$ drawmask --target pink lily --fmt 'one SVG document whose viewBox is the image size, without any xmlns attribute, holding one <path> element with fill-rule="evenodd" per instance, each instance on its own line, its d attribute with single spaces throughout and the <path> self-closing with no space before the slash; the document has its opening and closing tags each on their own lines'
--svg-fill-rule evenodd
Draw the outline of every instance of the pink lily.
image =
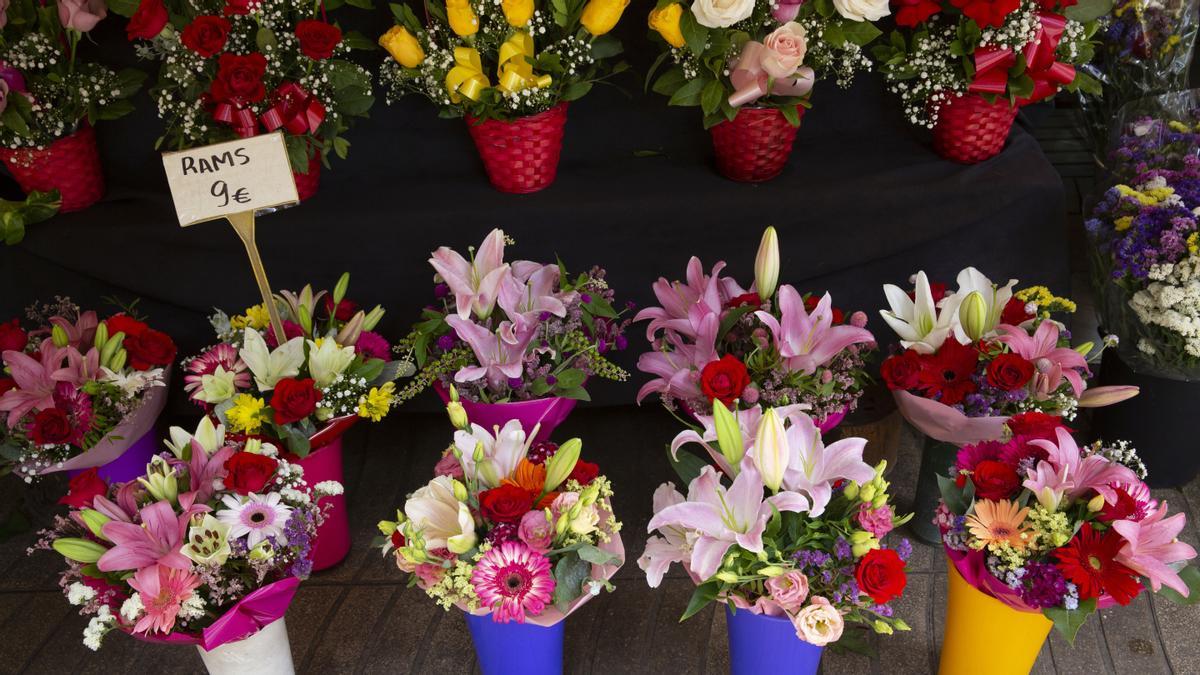
<svg viewBox="0 0 1200 675">
<path fill-rule="evenodd" d="M 471 346 L 479 365 L 462 367 L 455 375 L 456 382 L 470 382 L 486 377 L 491 389 L 502 390 L 509 379 L 520 378 L 524 369 L 523 361 L 526 349 L 536 333 L 536 325 L 514 326 L 507 322 L 502 322 L 497 333 L 472 321 L 452 315 L 446 319 L 459 337 Z M 502 336 L 510 332 L 512 339 L 507 341 Z"/>
<path fill-rule="evenodd" d="M 674 331 L 687 337 L 694 337 L 700 321 L 708 314 L 720 314 L 729 300 L 746 292 L 734 280 L 718 276 L 727 264 L 723 260 L 715 264 L 710 277 L 704 273 L 701 261 L 696 257 L 691 257 L 687 267 L 686 282 L 671 282 L 661 276 L 651 287 L 662 307 L 645 307 L 635 317 L 635 321 L 650 320 L 647 330 L 647 339 L 653 341 L 660 330 Z"/>
<path fill-rule="evenodd" d="M 1108 385 L 1110 386 L 1091 387 L 1087 389 L 1079 396 L 1078 405 L 1082 408 L 1093 408 L 1107 406 L 1127 400 L 1139 394 L 1139 387 L 1131 385 Z"/>
<path fill-rule="evenodd" d="M 494 308 L 501 283 L 510 273 L 510 267 L 503 262 L 505 240 L 503 231 L 495 228 L 484 240 L 479 249 L 469 261 L 453 250 L 443 246 L 431 254 L 430 263 L 455 295 L 457 315 L 460 319 L 467 320 L 473 311 L 479 319 L 487 318 Z"/>
<path fill-rule="evenodd" d="M 506 341 L 515 342 L 517 332 L 527 326 L 536 326 L 540 321 L 540 316 L 544 313 L 560 317 L 566 316 L 566 306 L 556 293 L 559 281 L 559 268 L 554 265 L 545 265 L 531 271 L 528 276 L 518 275 L 514 266 L 514 273 L 506 277 L 502 282 L 499 289 L 498 303 L 511 321 L 506 332 L 502 336 Z"/>
<path fill-rule="evenodd" d="M 648 586 L 657 588 L 671 564 L 677 562 L 687 565 L 690 558 L 693 542 L 696 537 L 693 531 L 676 526 L 667 525 L 659 528 L 659 536 L 649 536 L 643 555 L 637 559 L 638 565 L 646 574 Z M 657 514 L 668 507 L 686 502 L 685 497 L 675 489 L 671 483 L 664 483 L 653 493 L 653 511 Z"/>
<path fill-rule="evenodd" d="M 851 345 L 874 342 L 874 336 L 866 329 L 847 325 L 834 326 L 830 295 L 826 292 L 811 315 L 806 311 L 803 299 L 793 286 L 785 285 L 780 287 L 778 294 L 782 323 L 767 311 L 757 311 L 756 316 L 771 330 L 780 353 L 787 361 L 787 366 L 791 369 L 810 374 Z"/>
<path fill-rule="evenodd" d="M 1187 597 L 1191 591 L 1171 564 L 1196 558 L 1197 552 L 1193 547 L 1178 540 L 1178 536 L 1185 524 L 1185 514 L 1179 513 L 1166 519 L 1167 505 L 1164 501 L 1161 507 L 1141 521 L 1124 520 L 1113 522 L 1112 527 L 1127 541 L 1114 559 L 1149 579 L 1153 589 L 1156 593 L 1164 584 Z"/>
<path fill-rule="evenodd" d="M 86 353 L 82 353 L 71 345 L 57 350 L 54 357 L 61 366 L 50 375 L 55 381 L 68 382 L 77 386 L 82 386 L 88 382 L 96 379 L 101 372 L 99 351 L 94 347 L 90 348 Z M 48 339 L 43 345 L 43 349 L 47 349 L 52 343 Z M 66 358 L 66 365 L 61 364 L 62 358 Z"/>
<path fill-rule="evenodd" d="M 1138 482 L 1136 475 L 1128 468 L 1097 455 L 1084 457 L 1070 433 L 1059 427 L 1056 431 L 1057 443 L 1041 439 L 1030 441 L 1030 444 L 1046 450 L 1049 456 L 1046 460 L 1041 460 L 1035 473 L 1031 475 L 1025 485 L 1036 493 L 1047 486 L 1064 491 L 1070 499 L 1075 499 L 1093 490 L 1103 496 L 1106 501 L 1115 502 L 1117 496 L 1111 485 Z M 1046 462 L 1050 465 L 1050 471 L 1043 471 L 1040 466 Z"/>
<path fill-rule="evenodd" d="M 1012 351 L 1034 364 L 1039 373 L 1035 387 L 1036 393 L 1041 396 L 1057 391 L 1064 377 L 1070 384 L 1076 397 L 1080 396 L 1086 386 L 1081 373 L 1089 373 L 1085 357 L 1070 347 L 1058 347 L 1060 327 L 1052 321 L 1041 321 L 1032 337 L 1025 329 L 1006 324 L 999 325 L 998 329 L 1002 334 L 998 337 L 999 341 L 1009 346 Z"/>
<path fill-rule="evenodd" d="M 113 542 L 114 546 L 100 557 L 97 563 L 99 570 L 107 572 L 140 569 L 156 563 L 173 569 L 190 570 L 192 562 L 181 551 L 191 516 L 191 509 L 177 515 L 169 501 L 158 501 L 143 507 L 140 512 L 141 525 L 113 520 L 104 524 L 102 530 L 104 537 Z"/>
<path fill-rule="evenodd" d="M 82 351 L 86 348 L 92 347 L 99 322 L 96 312 L 90 310 L 81 313 L 76 321 L 72 322 L 62 316 L 56 316 L 49 319 L 50 323 L 63 329 L 68 338 L 68 345 Z"/>
<path fill-rule="evenodd" d="M 10 350 L 3 352 L 3 357 L 17 386 L 0 396 L 0 412 L 8 412 L 7 422 L 10 429 L 16 427 L 24 416 L 33 411 L 39 411 L 55 407 L 53 395 L 57 384 L 52 375 L 56 368 L 56 354 L 43 349 L 39 361 L 21 352 Z"/>
<path fill-rule="evenodd" d="M 639 358 L 637 366 L 639 370 L 657 377 L 641 387 L 637 396 L 638 403 L 651 393 L 661 393 L 680 400 L 696 399 L 702 397 L 698 385 L 699 373 L 706 364 L 716 359 L 716 334 L 719 329 L 719 317 L 711 313 L 701 323 L 693 344 L 687 344 L 682 335 L 669 330 L 663 338 L 670 346 L 644 353 Z"/>
<path fill-rule="evenodd" d="M 703 425 L 703 434 L 699 433 L 691 428 L 678 434 L 673 440 L 670 447 L 673 458 L 677 458 L 678 449 L 690 443 L 698 443 L 704 448 L 723 473 L 730 476 L 736 476 L 741 467 L 732 467 L 716 445 L 717 433 L 713 416 L 696 414 L 695 418 Z M 759 404 L 751 408 L 733 411 L 743 438 L 743 447 L 749 451 L 754 445 L 764 410 Z M 787 418 L 807 408 L 807 403 L 776 408 L 777 415 L 782 418 Z"/>
<path fill-rule="evenodd" d="M 828 446 L 824 445 L 819 429 L 807 414 L 798 411 L 786 415 L 787 426 L 783 434 L 773 436 L 783 442 L 775 446 L 755 447 L 746 453 L 760 466 L 767 462 L 785 467 L 782 477 L 782 485 L 785 490 L 806 494 L 811 501 L 810 515 L 814 517 L 821 515 L 832 496 L 832 484 L 839 480 L 849 480 L 861 485 L 873 479 L 876 471 L 861 459 L 867 440 L 860 438 L 844 438 Z M 772 455 L 777 455 L 779 459 L 768 459 Z"/>
<path fill-rule="evenodd" d="M 763 481 L 752 461 L 747 463 L 728 489 L 720 483 L 721 474 L 710 466 L 705 466 L 700 475 L 689 484 L 687 501 L 668 506 L 656 513 L 647 526 L 648 533 L 668 526 L 697 531 L 698 535 L 691 554 L 690 567 L 700 580 L 707 580 L 717 572 L 728 549 L 735 544 L 748 551 L 758 553 L 763 551 L 762 535 L 773 510 L 799 512 L 808 511 L 808 500 L 802 495 L 792 492 L 781 492 L 765 500 Z"/>
<path fill-rule="evenodd" d="M 194 438 L 190 442 L 191 446 L 190 459 L 186 462 L 176 459 L 167 460 L 173 465 L 187 465 L 190 487 L 195 503 L 207 503 L 215 491 L 214 483 L 218 480 L 223 480 L 228 473 L 225 467 L 225 463 L 237 450 L 233 447 L 223 447 L 214 451 L 211 457 L 200 441 Z"/>
</svg>

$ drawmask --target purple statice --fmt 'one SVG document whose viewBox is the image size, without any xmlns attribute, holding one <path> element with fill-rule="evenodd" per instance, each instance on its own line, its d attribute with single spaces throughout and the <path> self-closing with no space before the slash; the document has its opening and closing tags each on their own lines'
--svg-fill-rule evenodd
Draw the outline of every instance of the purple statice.
<svg viewBox="0 0 1200 675">
<path fill-rule="evenodd" d="M 512 541 L 517 539 L 518 525 L 511 523 L 497 523 L 488 533 L 485 540 L 495 546 L 507 541 Z"/>
<path fill-rule="evenodd" d="M 902 560 L 907 562 L 913 552 L 913 547 L 911 541 L 903 537 L 895 548 L 898 555 Z"/>
<path fill-rule="evenodd" d="M 894 613 L 893 608 L 886 604 L 876 605 L 871 608 L 871 611 L 880 616 L 886 618 L 891 618 Z"/>
<path fill-rule="evenodd" d="M 450 295 L 451 291 L 449 285 L 443 282 L 435 284 L 434 291 L 434 297 L 438 299 L 443 299 Z"/>
<path fill-rule="evenodd" d="M 439 337 L 436 341 L 437 348 L 444 352 L 447 352 L 451 350 L 455 347 L 457 341 L 455 335 L 450 332 Z"/>
<path fill-rule="evenodd" d="M 792 557 L 797 563 L 802 571 L 815 571 L 830 562 L 831 556 L 827 553 L 823 551 L 810 549 L 806 549 L 795 552 Z"/>
<path fill-rule="evenodd" d="M 839 536 L 834 545 L 834 554 L 836 559 L 840 561 L 850 559 L 852 556 L 852 550 L 850 544 L 844 538 Z"/>
<path fill-rule="evenodd" d="M 1020 589 L 1022 600 L 1030 606 L 1036 609 L 1042 609 L 1062 606 L 1065 598 L 1068 594 L 1067 582 L 1059 569 L 1051 563 L 1031 562 L 1026 565 L 1024 574 L 1021 579 Z"/>
<path fill-rule="evenodd" d="M 312 570 L 310 524 L 307 512 L 302 509 L 298 508 L 293 510 L 284 527 L 284 534 L 289 546 L 295 553 L 296 559 L 286 573 L 290 576 L 304 578 L 310 575 Z"/>
</svg>

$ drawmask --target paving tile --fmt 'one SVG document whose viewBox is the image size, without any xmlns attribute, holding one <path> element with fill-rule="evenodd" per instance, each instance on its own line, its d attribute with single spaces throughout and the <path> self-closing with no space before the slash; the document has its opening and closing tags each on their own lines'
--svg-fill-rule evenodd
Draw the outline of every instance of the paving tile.
<svg viewBox="0 0 1200 675">
<path fill-rule="evenodd" d="M 1151 595 L 1149 599 L 1154 612 L 1155 622 L 1162 640 L 1165 657 L 1172 671 L 1176 673 L 1200 673 L 1200 642 L 1197 638 L 1197 626 L 1200 626 L 1200 605 L 1180 605 L 1161 597 Z"/>
<path fill-rule="evenodd" d="M 316 649 L 304 660 L 305 671 L 320 673 L 338 673 L 352 671 L 365 651 L 375 648 L 373 633 L 366 628 L 374 625 L 388 605 L 391 594 L 370 586 L 360 586 L 348 588 L 325 625 L 323 631 L 315 637 Z"/>
<path fill-rule="evenodd" d="M 1163 649 L 1157 633 L 1148 595 L 1143 593 L 1125 607 L 1115 607 L 1099 612 L 1108 654 L 1117 673 L 1162 673 L 1169 672 Z"/>
<path fill-rule="evenodd" d="M 379 589 L 380 594 L 387 594 L 387 605 L 378 620 L 373 625 L 361 627 L 372 637 L 372 644 L 362 653 L 359 663 L 360 673 L 414 673 L 413 667 L 419 653 L 418 647 L 426 643 L 426 634 L 429 627 L 444 610 L 429 600 L 428 596 L 418 588 Z"/>
<path fill-rule="evenodd" d="M 424 652 L 413 666 L 413 672 L 437 674 L 466 673 L 472 672 L 475 666 L 475 654 L 470 634 L 464 618 L 461 612 L 452 611 L 439 613 L 435 620 L 429 624 L 429 630 L 426 635 Z"/>
<path fill-rule="evenodd" d="M 36 593 L 20 596 L 19 605 L 0 626 L 0 644 L 4 645 L 4 658 L 0 663 L 9 664 L 17 671 L 21 670 L 23 664 L 27 664 L 57 630 L 61 621 L 74 613 L 60 593 Z"/>
<path fill-rule="evenodd" d="M 1053 628 L 1048 639 L 1049 647 L 1053 654 L 1053 665 L 1057 668 L 1056 672 L 1065 675 L 1087 675 L 1105 672 L 1110 666 L 1100 620 L 1094 615 L 1084 625 L 1077 634 L 1073 646 Z M 1055 672 L 1053 669 L 1046 672 Z"/>
<path fill-rule="evenodd" d="M 592 674 L 597 652 L 608 647 L 598 643 L 598 635 L 602 627 L 600 616 L 605 597 L 601 596 L 586 603 L 566 619 L 564 654 L 564 672 L 582 675 Z"/>
<path fill-rule="evenodd" d="M 728 647 L 728 636 L 726 622 L 726 616 L 724 612 L 714 612 L 712 616 L 704 655 L 705 659 L 703 672 L 715 675 L 719 675 L 730 672 L 730 661 Z"/>
<path fill-rule="evenodd" d="M 338 587 L 320 587 L 305 581 L 300 587 L 287 614 L 287 623 L 290 643 L 292 648 L 294 664 L 300 669 L 311 653 L 315 651 L 322 628 L 325 624 L 329 613 L 346 589 Z"/>
<path fill-rule="evenodd" d="M 592 660 L 592 672 L 600 674 L 647 672 L 642 670 L 643 660 L 647 655 L 654 630 L 664 620 L 675 621 L 677 617 L 667 617 L 660 614 L 659 607 L 663 601 L 663 594 L 643 584 L 626 584 L 621 591 L 598 599 L 603 602 L 598 615 L 599 629 L 596 633 L 596 644 L 600 646 Z"/>
<path fill-rule="evenodd" d="M 909 576 L 904 596 L 892 603 L 896 616 L 903 618 L 913 630 L 882 637 L 879 641 L 879 659 L 890 675 L 924 674 L 936 669 L 936 656 L 933 646 L 934 628 L 929 609 L 929 600 L 935 580 L 931 575 L 915 574 Z"/>
<path fill-rule="evenodd" d="M 712 624 L 714 613 L 724 613 L 724 606 L 714 603 L 682 623 L 679 619 L 686 609 L 696 586 L 689 579 L 665 579 L 657 590 L 661 597 L 655 612 L 653 638 L 647 657 L 643 662 L 644 672 L 699 673 L 704 669 L 705 654 L 694 647 L 702 643 Z"/>
</svg>

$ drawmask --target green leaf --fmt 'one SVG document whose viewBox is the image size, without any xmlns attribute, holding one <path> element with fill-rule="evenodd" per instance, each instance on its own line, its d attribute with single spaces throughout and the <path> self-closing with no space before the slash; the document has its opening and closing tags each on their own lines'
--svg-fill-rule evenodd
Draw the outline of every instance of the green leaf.
<svg viewBox="0 0 1200 675">
<path fill-rule="evenodd" d="M 268 47 L 273 47 L 277 46 L 277 40 L 273 32 L 268 28 L 264 27 L 260 27 L 256 33 L 255 38 L 255 42 L 259 50 L 264 50 Z"/>
<path fill-rule="evenodd" d="M 607 34 L 594 39 L 591 44 L 593 58 L 598 60 L 619 55 L 624 51 L 621 41 L 615 36 L 611 34 Z"/>
<path fill-rule="evenodd" d="M 724 337 L 743 316 L 758 309 L 752 305 L 742 305 L 728 311 L 721 321 L 718 328 L 717 337 L 718 343 L 721 343 Z"/>
<path fill-rule="evenodd" d="M 862 22 L 851 22 L 842 26 L 842 32 L 845 40 L 853 44 L 861 47 L 867 45 L 883 34 L 875 25 L 869 22 L 864 21 Z"/>
<path fill-rule="evenodd" d="M 823 17 L 828 18 L 834 15 L 835 9 L 831 0 L 815 0 L 814 4 L 818 14 Z"/>
<path fill-rule="evenodd" d="M 370 10 L 374 8 L 372 0 L 345 0 L 348 5 L 358 8 L 363 9 Z"/>
<path fill-rule="evenodd" d="M 668 101 L 668 105 L 677 106 L 695 106 L 700 104 L 700 100 L 701 92 L 704 86 L 704 80 L 699 78 L 688 81 L 673 94 Z"/>
<path fill-rule="evenodd" d="M 666 446 L 668 459 L 672 467 L 681 480 L 682 484 L 686 486 L 699 476 L 703 469 L 708 463 L 693 453 L 686 451 L 679 451 L 676 458 L 671 456 L 670 445 Z"/>
<path fill-rule="evenodd" d="M 556 384 L 566 388 L 570 388 L 582 386 L 586 378 L 584 371 L 580 369 L 567 369 L 558 374 Z"/>
<path fill-rule="evenodd" d="M 718 110 L 722 100 L 726 99 L 724 86 L 719 80 L 713 79 L 704 86 L 701 93 L 700 100 L 701 108 L 705 114 L 712 114 Z"/>
<path fill-rule="evenodd" d="M 780 112 L 789 123 L 794 127 L 798 127 L 801 122 L 800 115 L 797 106 L 780 106 Z"/>
<path fill-rule="evenodd" d="M 23 239 L 27 226 L 47 220 L 57 214 L 62 202 L 58 191 L 44 192 L 33 191 L 22 201 L 0 200 L 0 238 L 6 245 L 15 245 Z M 0 445 L 0 456 L 4 456 L 4 450 L 12 446 Z M 17 459 L 15 455 L 9 459 Z"/>
<path fill-rule="evenodd" d="M 681 68 L 675 67 L 666 71 L 656 80 L 651 88 L 654 92 L 662 95 L 671 96 L 687 82 Z"/>
<path fill-rule="evenodd" d="M 951 512 L 960 515 L 966 512 L 968 505 L 964 499 L 962 491 L 957 485 L 954 478 L 943 476 L 939 474 L 936 476 L 943 501 Z"/>
<path fill-rule="evenodd" d="M 610 565 L 618 562 L 622 559 L 614 554 L 610 553 L 590 544 L 585 544 L 578 549 L 577 552 L 581 559 L 595 565 Z"/>
<path fill-rule="evenodd" d="M 569 84 L 563 89 L 562 99 L 566 101 L 573 101 L 582 97 L 588 93 L 594 84 L 589 81 L 577 81 Z"/>
<path fill-rule="evenodd" d="M 691 11 L 684 11 L 681 16 L 680 23 L 680 29 L 686 43 L 687 48 L 696 56 L 700 56 L 704 51 L 709 33 L 709 29 L 699 24 Z"/>
<path fill-rule="evenodd" d="M 140 4 L 139 0 L 113 0 L 106 3 L 108 10 L 127 18 L 132 16 Z"/>
<path fill-rule="evenodd" d="M 1185 605 L 1192 605 L 1200 602 L 1200 568 L 1191 565 L 1187 565 L 1177 573 L 1189 589 L 1189 594 L 1186 598 L 1173 589 L 1163 586 L 1156 594 L 1178 604 Z"/>
<path fill-rule="evenodd" d="M 715 600 L 720 590 L 721 582 L 715 580 L 711 580 L 697 586 L 690 599 L 688 605 L 680 619 L 681 622 L 686 620 L 700 611 L 711 602 Z"/>
<path fill-rule="evenodd" d="M 583 401 L 591 401 L 590 396 L 584 388 L 580 387 L 575 387 L 573 388 L 556 388 L 556 394 L 562 397 Z"/>
<path fill-rule="evenodd" d="M 846 39 L 845 34 L 840 23 L 835 21 L 831 21 L 826 26 L 821 37 L 822 41 L 832 46 L 840 47 L 845 43 Z"/>
<path fill-rule="evenodd" d="M 1071 611 L 1059 608 L 1048 608 L 1043 610 L 1044 615 L 1052 621 L 1061 634 L 1072 646 L 1077 633 L 1090 615 L 1097 610 L 1097 598 L 1090 598 L 1079 602 L 1078 610 Z"/>
<path fill-rule="evenodd" d="M 21 115 L 18 107 L 14 105 L 6 108 L 3 113 L 0 113 L 0 126 L 10 129 L 19 136 L 27 136 L 30 131 L 25 119 Z M 24 99 L 23 95 L 9 96 L 9 101 L 14 101 L 18 99 Z"/>
<path fill-rule="evenodd" d="M 1082 23 L 1087 23 L 1098 19 L 1108 14 L 1112 9 L 1114 5 L 1113 0 L 1080 0 L 1077 4 L 1066 8 L 1063 12 L 1067 18 Z"/>
<path fill-rule="evenodd" d="M 350 49 L 361 50 L 373 50 L 377 48 L 377 43 L 361 33 L 357 31 L 348 31 L 343 35 L 343 40 Z"/>
<path fill-rule="evenodd" d="M 567 613 L 570 604 L 582 594 L 584 581 L 590 576 L 591 564 L 581 558 L 578 552 L 571 552 L 560 559 L 555 567 L 554 575 L 555 579 L 554 604 L 560 611 Z"/>
</svg>

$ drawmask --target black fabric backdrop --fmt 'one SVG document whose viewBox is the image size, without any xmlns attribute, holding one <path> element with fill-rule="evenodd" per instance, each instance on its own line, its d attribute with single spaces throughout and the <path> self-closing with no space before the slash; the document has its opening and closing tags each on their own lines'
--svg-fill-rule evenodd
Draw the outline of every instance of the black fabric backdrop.
<svg viewBox="0 0 1200 675">
<path fill-rule="evenodd" d="M 389 311 L 380 327 L 392 339 L 403 333 L 432 294 L 428 253 L 442 243 L 463 250 L 499 226 L 518 240 L 509 256 L 551 261 L 556 252 L 572 270 L 602 264 L 621 297 L 651 303 L 650 283 L 661 275 L 680 278 L 691 254 L 706 262 L 728 259 L 731 272 L 748 285 L 760 230 L 769 223 L 780 229 L 784 280 L 806 291 L 832 290 L 837 306 L 867 310 L 882 341 L 891 341 L 891 333 L 877 316 L 883 282 L 903 283 L 918 268 L 950 283 L 960 267 L 973 263 L 997 280 L 1015 277 L 1066 291 L 1068 268 L 1062 183 L 1031 135 L 1017 125 L 1003 154 L 977 166 L 962 166 L 941 160 L 929 149 L 928 138 L 905 124 L 877 76 L 861 77 L 849 91 L 819 82 L 787 171 L 773 182 L 751 186 L 722 179 L 711 167 L 711 144 L 695 109 L 668 108 L 660 96 L 641 93 L 640 73 L 623 80 L 625 91 L 603 86 L 571 106 L 558 181 L 540 194 L 504 195 L 490 188 L 462 120 L 439 119 L 428 102 L 412 98 L 388 107 L 379 99 L 370 118 L 350 132 L 351 156 L 324 173 L 319 194 L 303 205 L 259 219 L 259 243 L 273 287 L 330 286 L 344 269 L 352 273 L 351 296 L 363 304 L 383 303 Z M 142 310 L 176 337 L 186 355 L 212 340 L 204 317 L 215 305 L 235 312 L 258 299 L 240 242 L 224 222 L 178 228 L 154 143 L 161 130 L 151 103 L 142 95 L 136 113 L 97 128 L 110 188 L 103 203 L 32 227 L 22 245 L 0 249 L 0 320 L 18 314 L 30 301 L 64 295 L 96 307 L 104 296 L 142 297 Z M 629 8 L 622 31 L 638 73 L 652 56 L 644 44 L 645 0 Z M 136 63 L 118 18 L 97 31 L 95 49 L 111 62 Z M 642 379 L 636 372 L 628 385 L 597 384 L 590 389 L 598 404 L 629 403 Z M 632 371 L 644 332 L 636 327 L 621 361 Z M 372 37 L 388 27 L 383 10 L 358 23 Z"/>
</svg>

